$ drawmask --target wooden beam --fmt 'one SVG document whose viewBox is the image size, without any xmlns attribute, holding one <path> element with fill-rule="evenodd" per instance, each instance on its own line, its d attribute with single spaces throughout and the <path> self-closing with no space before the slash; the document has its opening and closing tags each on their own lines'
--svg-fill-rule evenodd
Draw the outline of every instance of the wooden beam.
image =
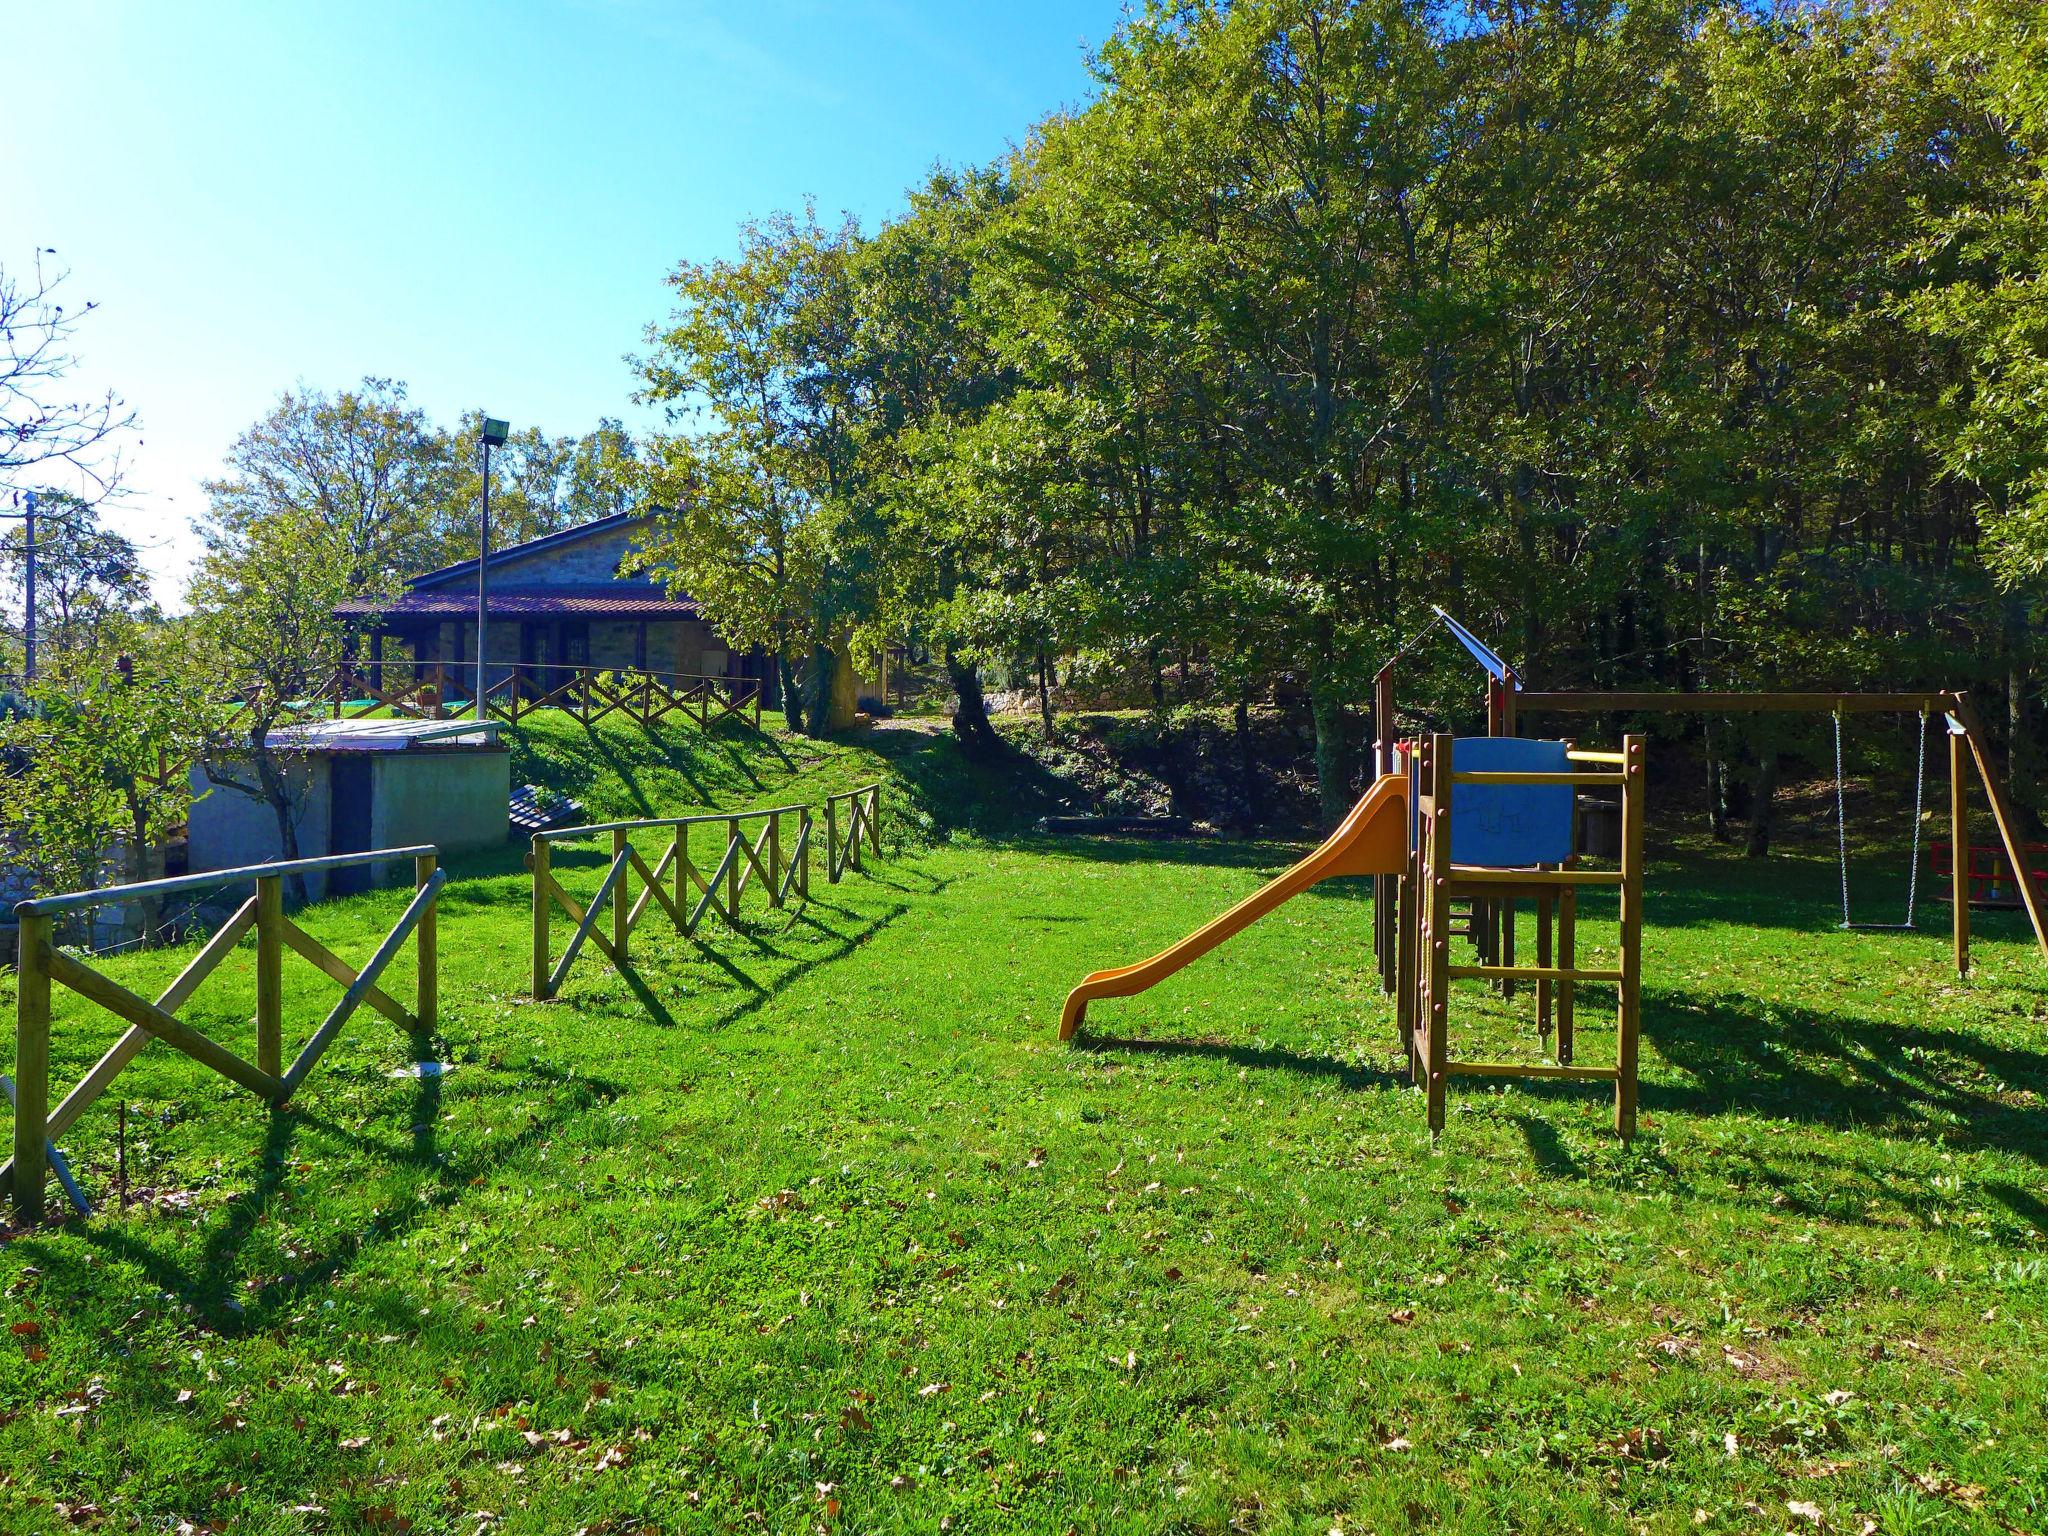
<svg viewBox="0 0 2048 1536">
<path fill-rule="evenodd" d="M 1492 869 L 1475 866 L 1451 866 L 1447 875 L 1460 896 L 1468 893 L 1466 887 L 1523 887 L 1531 889 L 1548 886 L 1617 886 L 1623 884 L 1623 873 L 1619 871 L 1568 869 L 1551 870 L 1529 869 Z"/>
<path fill-rule="evenodd" d="M 1618 1081 L 1620 1074 L 1618 1068 L 1582 1067 L 1536 1063 L 1467 1061 L 1447 1061 L 1442 1068 L 1447 1075 L 1462 1076 L 1533 1078 L 1613 1082 Z"/>
<path fill-rule="evenodd" d="M 357 981 L 360 975 L 289 919 L 280 918 L 282 943 L 346 989 Z M 364 1000 L 401 1028 L 411 1028 L 417 1021 L 402 1005 L 373 984 L 365 993 Z"/>
<path fill-rule="evenodd" d="M 131 1026 L 49 1116 L 49 1136 L 59 1139 L 105 1091 L 116 1075 L 156 1037 L 141 1026 Z M 174 1015 L 248 931 L 255 921 L 257 900 L 252 895 L 209 940 L 156 1000 L 156 1007 Z"/>
<path fill-rule="evenodd" d="M 2017 881 L 2020 898 L 2044 956 L 2048 958 L 2048 918 L 2044 918 L 2041 899 L 2026 858 L 2025 843 L 2020 837 L 2001 779 L 1991 759 L 1982 722 L 1967 695 L 1953 695 L 1953 711 L 1964 728 L 1992 814 Z M 1959 852 L 1966 861 L 1967 847 Z"/>
<path fill-rule="evenodd" d="M 431 909 L 446 878 L 445 872 L 436 872 L 420 887 L 404 913 L 343 996 L 304 1047 L 279 1084 L 274 1102 L 283 1105 L 323 1056 L 337 1034 L 375 985 L 377 979 L 425 913 Z"/>
<path fill-rule="evenodd" d="M 615 965 L 624 970 L 624 961 L 609 939 L 595 933 L 595 924 L 607 900 L 613 898 L 615 889 L 628 866 L 625 857 L 615 857 L 588 909 L 583 911 L 577 928 L 560 961 L 556 963 L 548 982 L 550 996 L 558 990 L 586 939 L 596 937 Z M 555 886 L 555 894 L 568 905 L 566 895 Z"/>
<path fill-rule="evenodd" d="M 118 1016 L 149 1031 L 163 1041 L 266 1100 L 274 1099 L 283 1086 L 278 1077 L 264 1072 L 145 999 L 74 960 L 54 948 L 48 956 L 48 977 Z"/>
<path fill-rule="evenodd" d="M 1955 968 L 1959 977 L 1966 976 L 1969 970 L 1970 918 L 1970 848 L 1966 767 L 1967 744 L 1963 735 L 1951 730 L 1946 732 L 1949 762 L 1952 865 L 1952 935 Z"/>
<path fill-rule="evenodd" d="M 1521 709 L 1528 712 L 1615 713 L 1655 712 L 1696 713 L 1811 712 L 1873 713 L 1938 711 L 1946 709 L 1951 696 L 1942 692 L 1895 693 L 1763 692 L 1605 692 L 1554 691 L 1523 693 L 1518 700 Z"/>
<path fill-rule="evenodd" d="M 282 1011 L 281 986 L 281 962 L 283 933 L 282 878 L 275 875 L 263 875 L 256 878 L 256 920 L 257 942 L 255 1027 L 256 1031 L 256 1066 L 268 1076 L 277 1077 L 282 1069 L 281 1027 Z"/>
<path fill-rule="evenodd" d="M 18 1220 L 27 1225 L 40 1221 L 44 1213 L 50 1028 L 50 961 L 54 956 L 51 918 L 24 910 L 19 910 L 16 1045 L 17 1098 L 14 1117 L 12 1166 L 14 1206 Z"/>
<path fill-rule="evenodd" d="M 421 915 L 417 927 L 416 1002 L 415 1025 L 423 1031 L 432 1032 L 438 1029 L 438 901 L 436 897 Z M 430 854 L 418 856 L 415 861 L 416 889 L 425 889 L 431 882 L 437 885 L 445 881 L 437 881 L 438 857 Z"/>
<path fill-rule="evenodd" d="M 550 968 L 550 906 L 552 886 L 549 845 L 545 836 L 532 836 L 528 864 L 532 877 L 531 906 L 531 991 L 536 1001 L 546 1000 L 551 994 L 548 983 Z"/>
</svg>

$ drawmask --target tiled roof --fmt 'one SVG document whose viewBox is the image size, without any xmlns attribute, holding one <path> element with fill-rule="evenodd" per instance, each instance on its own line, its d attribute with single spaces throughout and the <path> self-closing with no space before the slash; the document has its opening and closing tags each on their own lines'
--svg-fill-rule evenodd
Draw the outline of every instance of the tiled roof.
<svg viewBox="0 0 2048 1536">
<path fill-rule="evenodd" d="M 595 618 L 671 620 L 698 615 L 700 605 L 689 597 L 668 598 L 660 587 L 613 583 L 592 586 L 489 590 L 487 611 L 491 617 L 520 618 Z M 477 608 L 474 589 L 412 591 L 387 599 L 361 598 L 342 603 L 334 610 L 338 616 L 379 615 L 387 619 L 473 617 Z"/>
</svg>

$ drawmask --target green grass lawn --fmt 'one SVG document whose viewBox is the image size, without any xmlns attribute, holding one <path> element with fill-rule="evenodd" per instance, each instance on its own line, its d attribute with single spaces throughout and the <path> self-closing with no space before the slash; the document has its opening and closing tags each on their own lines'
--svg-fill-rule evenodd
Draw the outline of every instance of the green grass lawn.
<svg viewBox="0 0 2048 1536">
<path fill-rule="evenodd" d="M 1945 937 L 1835 933 L 1832 862 L 1657 846 L 1649 902 L 1642 1137 L 1625 1151 L 1594 1088 L 1457 1085 L 1443 1142 L 1432 1151 L 1372 973 L 1365 891 L 1321 887 L 1145 997 L 1095 1006 L 1079 1049 L 1053 1039 L 1061 997 L 1085 971 L 1142 957 L 1240 897 L 1293 856 L 1277 844 L 1040 841 L 1020 832 L 1038 788 L 969 772 L 944 738 L 903 730 L 830 746 L 724 731 L 709 742 L 555 723 L 521 736 L 514 776 L 564 783 L 599 815 L 780 803 L 888 774 L 890 856 L 793 910 L 685 941 L 648 921 L 626 977 L 586 954 L 555 1003 L 527 1000 L 527 894 L 516 851 L 457 863 L 443 903 L 442 1030 L 421 1041 L 361 1012 L 290 1110 L 277 1114 L 159 1046 L 122 1077 L 132 1207 L 16 1238 L 0 1250 L 0 1530 L 493 1531 L 2040 1531 L 2047 1524 L 2048 974 L 2012 920 L 1986 918 L 1971 980 L 1947 969 Z M 388 891 L 312 909 L 306 924 L 345 957 L 364 957 L 404 900 Z M 247 1050 L 251 957 L 245 947 L 188 1013 Z M 115 1116 L 111 1096 L 66 1138 L 94 1194 L 112 1195 Z M 113 1023 L 67 1006 L 56 1027 L 60 1093 L 114 1034 Z M 1528 1017 L 1473 990 L 1465 1016 L 1474 1048 L 1527 1049 Z M 301 1036 L 334 991 L 288 957 Z M 116 967 L 138 990 L 171 974 L 179 957 L 150 954 Z M 1582 1007 L 1580 1060 L 1612 1047 L 1593 999 Z M 595 850 L 556 865 L 585 894 L 603 863 Z M 1612 909 L 1593 905 L 1582 932 L 1611 946 Z M 418 1058 L 454 1063 L 438 1080 L 399 1075 Z"/>
</svg>

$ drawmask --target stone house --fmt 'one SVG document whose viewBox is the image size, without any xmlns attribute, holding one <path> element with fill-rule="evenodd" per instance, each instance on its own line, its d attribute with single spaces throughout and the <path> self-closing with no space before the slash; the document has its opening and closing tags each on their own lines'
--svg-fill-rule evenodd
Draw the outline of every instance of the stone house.
<svg viewBox="0 0 2048 1536">
<path fill-rule="evenodd" d="M 489 555 L 485 685 L 493 688 L 517 673 L 524 691 L 547 692 L 586 668 L 643 670 L 680 679 L 764 677 L 768 667 L 763 653 L 734 651 L 702 616 L 693 598 L 669 595 L 661 583 L 646 574 L 621 575 L 620 568 L 649 519 L 647 514 L 622 513 L 496 550 Z M 366 625 L 366 646 L 359 662 L 377 685 L 389 663 L 411 662 L 448 668 L 450 690 L 465 693 L 474 684 L 478 561 L 472 558 L 410 579 L 403 592 L 389 599 L 359 599 L 339 605 L 335 614 Z"/>
</svg>

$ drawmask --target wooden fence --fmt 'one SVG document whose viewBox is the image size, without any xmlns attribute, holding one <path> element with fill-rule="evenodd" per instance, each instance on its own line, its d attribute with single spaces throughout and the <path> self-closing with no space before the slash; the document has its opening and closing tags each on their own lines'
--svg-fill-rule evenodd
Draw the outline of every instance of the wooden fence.
<svg viewBox="0 0 2048 1536">
<path fill-rule="evenodd" d="M 554 997 L 585 944 L 592 943 L 620 970 L 628 965 L 631 932 L 655 905 L 665 910 L 678 932 L 692 935 L 713 914 L 735 924 L 744 893 L 752 886 L 762 889 L 771 909 L 809 898 L 814 815 L 809 806 L 789 805 L 741 813 L 619 822 L 535 833 L 528 862 L 532 877 L 532 995 L 541 1000 Z M 826 867 L 828 882 L 837 883 L 848 869 L 860 870 L 860 839 L 879 853 L 880 784 L 875 783 L 826 800 Z M 554 877 L 553 844 L 608 835 L 612 856 L 588 906 L 578 903 Z M 651 869 L 631 841 L 634 834 L 667 833 L 668 843 Z M 716 861 L 702 865 L 692 844 L 693 829 L 718 828 Z M 552 919 L 558 905 L 576 927 L 558 960 L 552 951 Z"/>
<path fill-rule="evenodd" d="M 826 806 L 828 879 L 835 884 L 849 867 L 856 871 L 861 869 L 862 847 L 864 840 L 878 856 L 881 850 L 879 832 L 880 786 L 879 782 L 829 797 Z"/>
<path fill-rule="evenodd" d="M 648 726 L 676 712 L 706 728 L 729 716 L 759 728 L 763 687 L 761 679 L 697 676 L 622 669 L 523 664 L 486 688 L 486 710 L 514 723 L 539 709 L 564 710 L 587 724 L 619 711 Z"/>
<path fill-rule="evenodd" d="M 676 713 L 707 728 L 729 716 L 759 728 L 764 688 L 762 679 L 659 672 L 630 667 L 612 668 L 570 664 L 493 662 L 489 670 L 505 673 L 486 685 L 485 710 L 514 723 L 541 709 L 561 710 L 588 724 L 619 711 L 647 726 Z M 439 718 L 468 708 L 473 696 L 475 668 L 444 663 L 360 662 L 339 667 L 314 688 L 307 703 L 334 718 L 361 718 L 387 710 L 395 714 Z"/>
<path fill-rule="evenodd" d="M 161 1040 L 277 1107 L 288 1101 L 359 1006 L 366 1002 L 402 1027 L 432 1030 L 438 1015 L 437 905 L 447 872 L 437 867 L 437 849 L 425 845 L 262 864 L 36 899 L 20 903 L 13 1159 L 0 1170 L 0 1180 L 11 1183 L 15 1209 L 25 1223 L 41 1219 L 53 1145 L 153 1038 Z M 133 992 L 55 946 L 54 924 L 62 914 L 112 902 L 246 882 L 254 884 L 253 893 L 154 1001 Z M 284 913 L 283 877 L 411 858 L 418 887 L 408 907 L 361 970 L 353 970 Z M 253 928 L 256 936 L 256 1060 L 252 1064 L 175 1016 L 208 976 Z M 53 1111 L 48 1107 L 52 984 L 67 988 L 131 1026 Z M 345 990 L 288 1068 L 283 1065 L 281 967 L 284 950 L 290 949 Z M 378 978 L 409 935 L 417 935 L 416 1007 L 410 1012 L 378 986 Z"/>
</svg>

